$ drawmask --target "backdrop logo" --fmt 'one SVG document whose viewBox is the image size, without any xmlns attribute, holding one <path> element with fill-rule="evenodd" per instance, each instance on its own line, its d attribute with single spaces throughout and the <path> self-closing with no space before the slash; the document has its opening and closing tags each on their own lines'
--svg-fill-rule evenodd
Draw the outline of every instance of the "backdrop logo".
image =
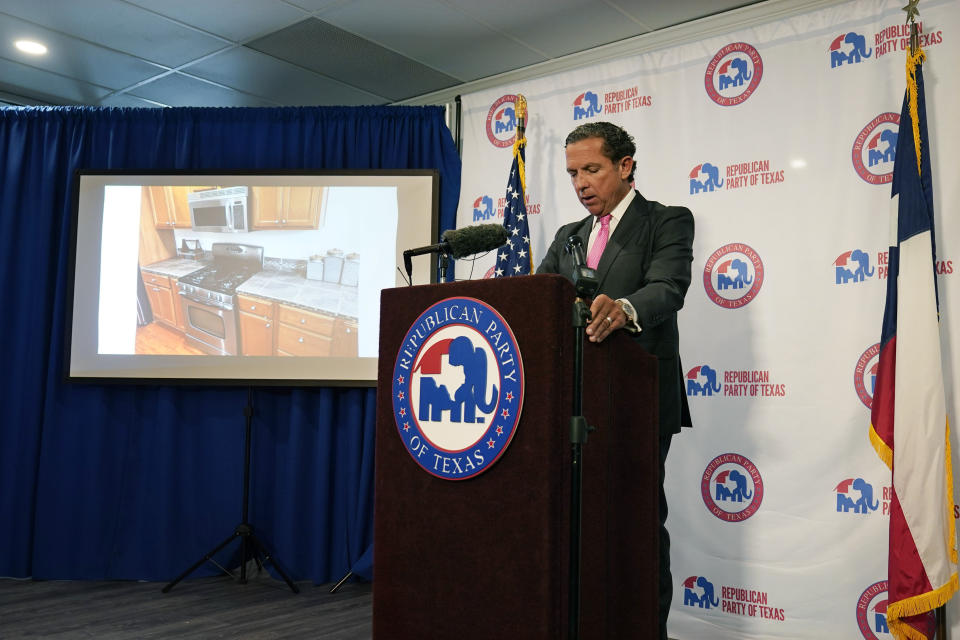
<svg viewBox="0 0 960 640">
<path fill-rule="evenodd" d="M 855 139 L 852 151 L 852 161 L 857 174 L 864 180 L 871 184 L 886 184 L 892 181 L 893 168 L 895 159 L 899 125 L 899 115 L 892 112 L 887 112 L 879 115 L 872 120 L 862 129 Z"/>
<path fill-rule="evenodd" d="M 843 479 L 835 488 L 836 498 L 836 512 L 841 513 L 869 514 L 880 508 L 880 502 L 874 495 L 874 488 L 862 478 L 854 478 Z M 888 510 L 885 504 L 884 514 Z M 886 494 L 886 487 L 883 492 Z"/>
<path fill-rule="evenodd" d="M 686 374 L 686 392 L 688 396 L 705 396 L 722 395 L 728 397 L 781 397 L 786 396 L 786 385 L 772 382 L 769 370 L 731 370 L 723 371 L 721 376 L 719 371 L 705 364 L 690 369 Z"/>
<path fill-rule="evenodd" d="M 494 146 L 503 148 L 513 146 L 517 124 L 515 106 L 516 95 L 509 94 L 500 97 L 491 105 L 486 118 L 486 132 L 489 140 Z"/>
<path fill-rule="evenodd" d="M 602 113 L 604 107 L 600 104 L 599 95 L 591 91 L 586 91 L 578 96 L 574 101 L 573 106 L 573 118 L 575 121 L 580 119 L 593 117 Z"/>
<path fill-rule="evenodd" d="M 876 379 L 879 362 L 880 344 L 876 343 L 863 352 L 856 365 L 854 373 L 854 386 L 858 396 L 863 404 L 870 410 L 872 407 L 872 402 L 875 389 Z"/>
<path fill-rule="evenodd" d="M 870 255 L 866 252 L 860 249 L 855 249 L 844 252 L 837 257 L 833 263 L 835 270 L 835 284 L 839 285 L 851 283 L 863 282 L 867 278 L 872 278 L 876 269 L 871 264 Z"/>
<path fill-rule="evenodd" d="M 483 195 L 475 200 L 473 206 L 473 221 L 475 222 L 488 220 L 494 217 L 497 213 L 494 204 L 493 199 L 487 195 Z"/>
<path fill-rule="evenodd" d="M 707 466 L 701 478 L 701 493 L 704 503 L 709 511 L 718 518 L 727 522 L 740 522 L 749 518 L 759 509 L 763 496 L 763 482 L 758 469 L 748 458 L 735 453 L 727 453 L 716 457 Z"/>
<path fill-rule="evenodd" d="M 704 609 L 714 609 L 719 608 L 722 612 L 749 617 L 755 617 L 784 622 L 785 618 L 784 608 L 775 608 L 769 604 L 769 596 L 767 592 L 754 589 L 721 585 L 718 593 L 713 583 L 703 576 L 691 576 L 683 581 L 684 592 L 683 605 Z"/>
<path fill-rule="evenodd" d="M 703 192 L 711 192 L 717 189 L 722 189 L 724 183 L 723 179 L 719 177 L 720 173 L 720 168 L 708 162 L 694 166 L 689 175 L 689 186 L 690 194 L 693 195 Z"/>
<path fill-rule="evenodd" d="M 751 96 L 759 84 L 763 74 L 763 62 L 759 53 L 752 45 L 742 42 L 738 42 L 727 45 L 718 51 L 707 66 L 704 79 L 706 92 L 713 101 L 722 106 L 731 106 L 741 104 Z"/>
<path fill-rule="evenodd" d="M 473 477 L 487 470 L 505 451 L 516 431 L 523 400 L 524 379 L 519 349 L 510 328 L 496 310 L 478 300 L 463 297 L 445 299 L 431 306 L 410 326 L 398 354 L 393 375 L 393 410 L 400 436 L 410 455 L 427 473 L 449 480 L 460 480 Z"/>
<path fill-rule="evenodd" d="M 870 57 L 873 51 L 872 47 L 867 46 L 865 36 L 854 32 L 851 32 L 841 35 L 834 39 L 829 48 L 830 54 L 831 68 L 835 68 L 841 66 L 845 63 L 852 64 L 857 64 Z"/>
<path fill-rule="evenodd" d="M 706 577 L 700 576 L 690 576 L 683 582 L 684 590 L 683 605 L 705 609 L 717 608 L 721 601 L 716 597 L 714 585 Z"/>
<path fill-rule="evenodd" d="M 882 637 L 889 637 L 889 630 L 887 622 L 887 607 L 888 603 L 887 580 L 882 580 L 871 585 L 859 596 L 856 607 L 856 615 L 858 626 L 865 640 L 878 640 Z"/>
<path fill-rule="evenodd" d="M 703 277 L 704 288 L 708 296 L 715 304 L 728 309 L 733 309 L 743 307 L 755 298 L 763 283 L 764 271 L 762 262 L 758 254 L 750 247 L 741 243 L 730 243 L 715 251 L 706 262 Z"/>
</svg>

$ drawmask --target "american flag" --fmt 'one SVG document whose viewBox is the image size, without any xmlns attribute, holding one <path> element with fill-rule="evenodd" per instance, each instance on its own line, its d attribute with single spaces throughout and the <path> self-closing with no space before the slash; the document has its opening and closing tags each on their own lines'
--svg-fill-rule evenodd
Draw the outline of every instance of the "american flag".
<svg viewBox="0 0 960 640">
<path fill-rule="evenodd" d="M 525 199 L 525 173 L 524 169 L 526 140 L 522 129 L 519 129 L 513 149 L 513 158 L 506 193 L 503 224 L 509 234 L 507 242 L 498 251 L 494 273 L 495 277 L 504 277 L 522 275 L 529 275 L 532 271 L 533 261 L 530 245 L 530 236 Z"/>
</svg>

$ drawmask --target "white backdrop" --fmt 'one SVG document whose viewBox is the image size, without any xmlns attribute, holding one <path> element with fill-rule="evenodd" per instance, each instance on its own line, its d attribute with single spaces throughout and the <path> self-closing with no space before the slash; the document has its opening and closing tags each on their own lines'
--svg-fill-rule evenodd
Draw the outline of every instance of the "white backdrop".
<svg viewBox="0 0 960 640">
<path fill-rule="evenodd" d="M 884 300 L 891 149 L 905 88 L 903 0 L 859 0 L 674 47 L 463 96 L 463 174 L 458 226 L 498 221 L 511 158 L 513 94 L 523 93 L 529 102 L 527 184 L 534 261 L 538 264 L 558 225 L 585 216 L 564 173 L 563 139 L 578 124 L 603 118 L 622 125 L 637 138 L 637 188 L 649 199 L 689 206 L 697 220 L 692 281 L 680 319 L 683 361 L 695 426 L 674 439 L 667 467 L 674 589 L 669 635 L 683 640 L 765 638 L 891 638 L 885 627 L 887 514 L 890 476 L 868 442 L 869 409 Z M 956 105 L 960 104 L 960 0 L 923 0 L 920 6 L 927 62 L 924 67 L 934 180 L 943 347 L 948 414 L 956 420 L 960 327 L 951 314 L 960 302 L 960 226 L 954 153 L 960 146 Z M 491 256 L 457 265 L 457 278 L 483 277 L 494 262 Z M 948 610 L 953 636 L 960 638 L 960 609 L 955 598 Z"/>
</svg>

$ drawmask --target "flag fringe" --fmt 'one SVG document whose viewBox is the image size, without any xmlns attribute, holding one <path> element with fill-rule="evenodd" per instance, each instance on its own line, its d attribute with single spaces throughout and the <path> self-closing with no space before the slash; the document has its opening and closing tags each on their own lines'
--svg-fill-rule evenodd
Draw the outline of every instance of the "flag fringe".
<svg viewBox="0 0 960 640">
<path fill-rule="evenodd" d="M 930 612 L 947 603 L 958 590 L 958 576 L 955 571 L 946 584 L 930 592 L 887 604 L 887 620 L 890 631 L 895 637 L 912 640 L 929 640 L 926 635 L 918 631 L 901 618 L 919 615 Z"/>
<path fill-rule="evenodd" d="M 921 155 L 917 96 L 918 92 L 916 78 L 916 67 L 925 60 L 925 53 L 919 46 L 913 54 L 908 54 L 906 61 L 906 81 L 907 85 L 909 109 L 912 121 L 913 139 L 915 147 L 918 174 L 921 174 Z"/>
<path fill-rule="evenodd" d="M 874 426 L 871 424 L 869 431 L 869 439 L 878 456 L 885 464 L 888 468 L 892 470 L 893 460 L 893 450 L 886 444 L 875 430 Z"/>
<path fill-rule="evenodd" d="M 947 519 L 949 523 L 949 533 L 950 557 L 951 561 L 955 566 L 958 562 L 958 554 L 955 519 L 952 512 L 954 491 L 953 478 L 951 442 L 949 420 L 946 416 L 945 445 L 946 499 Z"/>
<path fill-rule="evenodd" d="M 525 176 L 525 162 L 523 157 L 519 153 L 521 146 L 525 145 L 527 141 L 524 133 L 519 131 L 516 136 L 512 151 L 514 158 L 516 158 L 518 162 L 518 170 L 521 187 L 525 197 L 527 192 Z"/>
</svg>

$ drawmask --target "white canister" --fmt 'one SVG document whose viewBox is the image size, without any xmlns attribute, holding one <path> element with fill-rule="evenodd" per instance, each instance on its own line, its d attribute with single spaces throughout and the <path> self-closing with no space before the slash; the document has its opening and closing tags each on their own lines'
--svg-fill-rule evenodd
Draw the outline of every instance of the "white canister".
<svg viewBox="0 0 960 640">
<path fill-rule="evenodd" d="M 360 269 L 359 262 L 359 253 L 351 253 L 346 255 L 340 280 L 341 284 L 348 286 L 358 286 L 359 273 Z"/>
<path fill-rule="evenodd" d="M 329 249 L 323 260 L 323 279 L 325 282 L 336 283 L 340 282 L 344 262 L 343 255 L 343 251 L 339 249 Z"/>
</svg>

